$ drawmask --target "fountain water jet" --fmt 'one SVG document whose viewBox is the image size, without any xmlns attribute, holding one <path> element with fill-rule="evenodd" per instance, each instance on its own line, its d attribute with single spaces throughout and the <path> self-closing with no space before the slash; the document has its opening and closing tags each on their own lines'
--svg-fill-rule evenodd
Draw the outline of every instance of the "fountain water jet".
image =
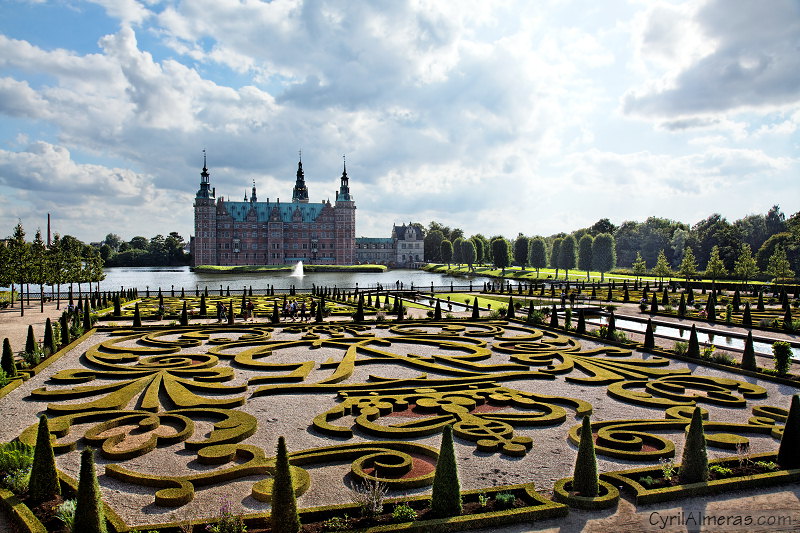
<svg viewBox="0 0 800 533">
<path fill-rule="evenodd" d="M 290 275 L 290 277 L 295 277 L 300 278 L 304 277 L 304 272 L 303 265 L 302 261 L 298 261 L 294 267 Z"/>
</svg>

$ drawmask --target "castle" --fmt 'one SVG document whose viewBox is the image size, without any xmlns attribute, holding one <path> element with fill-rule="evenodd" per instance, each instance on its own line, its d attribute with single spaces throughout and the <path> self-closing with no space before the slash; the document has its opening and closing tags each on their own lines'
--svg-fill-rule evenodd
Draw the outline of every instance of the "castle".
<svg viewBox="0 0 800 533">
<path fill-rule="evenodd" d="M 245 194 L 244 201 L 230 201 L 217 197 L 211 184 L 205 156 L 200 185 L 194 201 L 195 236 L 190 239 L 192 266 L 205 265 L 283 265 L 301 261 L 306 264 L 328 264 L 349 265 L 355 263 L 355 203 L 351 195 L 345 163 L 334 205 L 329 202 L 310 203 L 301 158 L 299 162 L 291 203 L 276 201 L 258 202 L 254 181 L 250 198 Z"/>
</svg>

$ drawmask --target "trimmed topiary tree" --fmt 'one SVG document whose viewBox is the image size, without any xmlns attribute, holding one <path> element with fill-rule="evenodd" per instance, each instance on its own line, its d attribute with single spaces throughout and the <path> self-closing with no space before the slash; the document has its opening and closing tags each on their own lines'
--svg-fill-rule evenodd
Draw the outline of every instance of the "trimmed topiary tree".
<svg viewBox="0 0 800 533">
<path fill-rule="evenodd" d="M 473 319 L 477 319 L 480 317 L 479 312 L 478 300 L 477 295 L 474 299 L 471 318 Z"/>
<path fill-rule="evenodd" d="M 133 320 L 132 326 L 135 327 L 141 327 L 142 325 L 141 316 L 138 302 L 135 304 Z"/>
<path fill-rule="evenodd" d="M 550 327 L 556 328 L 560 326 L 559 325 L 556 305 L 552 303 L 552 306 L 550 316 Z"/>
<path fill-rule="evenodd" d="M 284 533 L 296 533 L 300 531 L 301 525 L 297 509 L 295 493 L 285 440 L 283 436 L 279 436 L 277 448 L 276 463 L 274 475 L 270 519 L 272 531 Z"/>
<path fill-rule="evenodd" d="M 682 317 L 686 315 L 687 306 L 686 297 L 685 293 L 681 293 L 681 298 L 679 303 L 678 310 L 677 312 L 678 316 Z"/>
<path fill-rule="evenodd" d="M 800 396 L 794 394 L 792 399 L 787 419 L 785 423 L 784 429 L 777 456 L 777 462 L 782 468 L 789 469 L 795 469 L 800 468 L 800 441 Z"/>
<path fill-rule="evenodd" d="M 752 323 L 750 303 L 748 301 L 745 305 L 744 311 L 742 317 L 742 325 L 746 327 L 751 327 Z"/>
<path fill-rule="evenodd" d="M 789 373 L 792 362 L 791 358 L 792 354 L 792 348 L 788 341 L 775 341 L 772 346 L 772 349 L 774 357 L 774 366 L 778 374 L 785 375 Z"/>
<path fill-rule="evenodd" d="M 17 370 L 12 349 L 11 348 L 9 338 L 4 338 L 3 345 L 2 358 L 0 361 L 0 367 L 5 373 L 7 377 L 17 377 Z"/>
<path fill-rule="evenodd" d="M 658 312 L 658 300 L 657 293 L 654 292 L 651 299 L 650 311 L 648 311 L 652 314 L 654 314 Z"/>
<path fill-rule="evenodd" d="M 655 347 L 654 338 L 654 334 L 653 327 L 651 319 L 648 318 L 644 338 L 644 349 L 652 349 Z"/>
<path fill-rule="evenodd" d="M 516 318 L 514 305 L 513 296 L 510 296 L 509 301 L 508 308 L 506 314 L 506 318 Z"/>
<path fill-rule="evenodd" d="M 707 481 L 709 472 L 705 437 L 703 428 L 701 408 L 695 407 L 689 427 L 683 452 L 681 465 L 679 469 L 679 475 L 681 483 L 694 483 Z"/>
<path fill-rule="evenodd" d="M 431 513 L 435 516 L 440 517 L 457 516 L 461 514 L 462 508 L 460 485 L 452 433 L 452 426 L 448 425 L 444 429 L 433 483 L 431 501 Z"/>
<path fill-rule="evenodd" d="M 581 334 L 585 334 L 586 332 L 585 314 L 583 309 L 578 309 L 578 317 L 576 329 L 576 333 Z"/>
<path fill-rule="evenodd" d="M 745 342 L 741 365 L 745 369 L 754 371 L 757 370 L 757 365 L 755 356 L 754 351 L 752 331 L 749 331 L 747 338 Z"/>
<path fill-rule="evenodd" d="M 88 332 L 91 328 L 91 320 L 89 300 L 87 296 L 86 300 L 86 304 L 84 305 L 83 316 L 83 326 L 84 332 Z"/>
<path fill-rule="evenodd" d="M 35 352 L 37 345 L 34 334 L 32 325 L 29 325 L 28 328 L 25 348 L 25 352 L 30 354 Z"/>
<path fill-rule="evenodd" d="M 598 469 L 591 425 L 590 416 L 586 415 L 583 419 L 577 456 L 573 476 L 572 487 L 580 496 L 587 497 L 597 497 L 599 492 L 598 483 Z"/>
<path fill-rule="evenodd" d="M 614 339 L 614 333 L 616 332 L 615 317 L 613 310 L 612 309 L 609 313 L 606 332 L 606 339 Z"/>
<path fill-rule="evenodd" d="M 442 315 L 440 301 L 437 298 L 433 316 L 434 320 L 440 320 L 442 319 Z"/>
<path fill-rule="evenodd" d="M 688 343 L 687 356 L 694 358 L 700 358 L 700 351 L 698 338 L 696 328 L 693 323 L 692 326 Z"/>
<path fill-rule="evenodd" d="M 49 316 L 46 320 L 45 329 L 44 339 L 43 343 L 44 343 L 43 349 L 44 349 L 46 355 L 50 355 L 56 352 L 57 348 L 54 336 L 52 324 Z"/>
<path fill-rule="evenodd" d="M 788 299 L 786 304 L 785 311 L 783 319 L 783 329 L 786 331 L 793 331 L 793 324 L 792 326 L 793 319 L 791 311 L 791 307 L 788 304 Z"/>
<path fill-rule="evenodd" d="M 188 326 L 189 324 L 188 314 L 186 301 L 184 299 L 180 320 L 180 325 L 183 326 Z"/>
<path fill-rule="evenodd" d="M 106 533 L 107 531 L 103 504 L 94 464 L 94 450 L 88 447 L 81 452 L 81 464 L 78 485 L 74 524 L 73 531 L 84 533 Z"/>
<path fill-rule="evenodd" d="M 36 504 L 52 500 L 56 495 L 60 495 L 60 487 L 52 445 L 47 416 L 41 415 L 39 421 L 37 436 L 30 476 L 29 491 L 30 499 Z M 83 531 L 78 528 L 73 531 Z"/>
<path fill-rule="evenodd" d="M 61 334 L 61 344 L 64 346 L 68 345 L 70 341 L 67 314 L 63 312 L 59 319 Z"/>
</svg>

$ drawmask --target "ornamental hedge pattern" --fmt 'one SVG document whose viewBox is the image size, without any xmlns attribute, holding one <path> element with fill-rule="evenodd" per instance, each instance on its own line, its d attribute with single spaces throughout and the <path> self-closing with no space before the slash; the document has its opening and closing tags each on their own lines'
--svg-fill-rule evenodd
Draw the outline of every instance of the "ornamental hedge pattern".
<svg viewBox="0 0 800 533">
<path fill-rule="evenodd" d="M 25 389 L 23 400 L 35 403 L 47 417 L 55 459 L 92 447 L 97 451 L 99 479 L 115 479 L 121 490 L 146 495 L 147 505 L 173 512 L 193 502 L 200 491 L 224 494 L 229 482 L 248 489 L 246 495 L 270 508 L 276 470 L 274 425 L 282 421 L 260 416 L 258 407 L 286 396 L 293 398 L 305 418 L 300 429 L 314 437 L 320 445 L 303 448 L 286 436 L 292 485 L 303 520 L 350 507 L 330 506 L 312 512 L 303 496 L 313 491 L 316 470 L 340 467 L 345 482 L 381 481 L 393 496 L 420 489 L 430 491 L 439 457 L 437 446 L 446 427 L 451 427 L 456 449 L 481 457 L 491 456 L 514 469 L 518 460 L 537 460 L 540 427 L 560 433 L 565 449 L 580 442 L 582 418 L 592 416 L 589 426 L 600 469 L 600 494 L 595 498 L 574 499 L 570 477 L 538 490 L 555 490 L 557 499 L 577 508 L 598 509 L 616 504 L 619 495 L 608 482 L 613 474 L 602 461 L 632 461 L 653 469 L 660 459 L 674 457 L 695 409 L 699 409 L 707 447 L 733 454 L 756 437 L 771 439 L 776 451 L 788 416 L 789 402 L 778 399 L 767 406 L 768 389 L 751 379 L 661 357 L 512 320 L 471 319 L 429 320 L 368 321 L 378 305 L 391 309 L 392 303 L 344 295 L 340 301 L 326 300 L 326 312 L 364 313 L 366 321 L 302 322 L 235 324 L 191 324 L 203 301 L 212 314 L 218 298 L 239 307 L 241 297 L 162 297 L 167 314 L 179 317 L 186 302 L 189 326 L 146 326 L 152 310 L 146 300 L 139 304 L 144 327 L 99 327 L 57 355 L 69 363 L 46 371 L 47 379 Z M 529 484 L 514 487 L 529 500 L 528 511 L 495 516 L 493 524 L 509 520 L 509 516 L 546 517 L 566 513 L 566 506 L 545 499 Z M 601 397 L 638 413 L 627 419 L 593 415 L 593 404 Z M 149 456 L 175 446 L 178 466 L 161 471 L 148 467 Z M 25 445 L 35 445 L 39 423 L 31 418 L 16 436 Z M 255 314 L 268 317 L 284 298 L 263 296 Z M 155 526 L 158 515 L 135 522 L 136 527 Z M 106 491 L 107 503 L 113 510 L 115 497 Z M 268 439 L 253 438 L 258 433 L 270 435 Z M 716 419 L 721 410 L 732 416 Z M 209 507 L 207 520 L 217 512 Z"/>
</svg>

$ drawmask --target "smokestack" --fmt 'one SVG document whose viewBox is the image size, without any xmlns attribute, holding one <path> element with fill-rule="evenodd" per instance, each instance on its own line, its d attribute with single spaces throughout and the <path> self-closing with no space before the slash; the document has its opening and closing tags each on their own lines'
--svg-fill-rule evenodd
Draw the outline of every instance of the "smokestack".
<svg viewBox="0 0 800 533">
<path fill-rule="evenodd" d="M 48 212 L 47 217 L 47 247 L 49 248 L 51 245 L 51 230 L 50 215 Z"/>
</svg>

